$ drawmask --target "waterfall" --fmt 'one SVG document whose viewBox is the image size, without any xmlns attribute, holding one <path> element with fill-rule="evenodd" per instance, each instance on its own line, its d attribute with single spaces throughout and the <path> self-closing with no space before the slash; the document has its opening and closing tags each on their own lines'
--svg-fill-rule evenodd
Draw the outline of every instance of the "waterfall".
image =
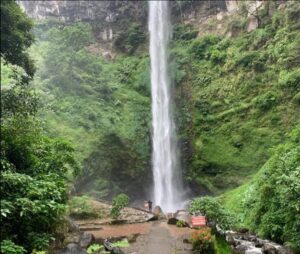
<svg viewBox="0 0 300 254">
<path fill-rule="evenodd" d="M 168 54 L 167 49 L 171 35 L 171 28 L 169 11 L 168 6 L 168 1 L 149 1 L 149 21 L 150 43 L 151 75 L 152 113 L 152 121 L 153 133 L 152 142 L 153 146 L 152 157 L 152 165 L 154 184 L 154 204 L 161 206 L 164 212 L 172 212 L 183 207 L 183 195 L 182 180 L 179 163 L 179 155 L 175 132 L 175 125 L 171 110 L 172 98 L 170 91 L 171 87 L 171 82 L 168 71 Z"/>
</svg>

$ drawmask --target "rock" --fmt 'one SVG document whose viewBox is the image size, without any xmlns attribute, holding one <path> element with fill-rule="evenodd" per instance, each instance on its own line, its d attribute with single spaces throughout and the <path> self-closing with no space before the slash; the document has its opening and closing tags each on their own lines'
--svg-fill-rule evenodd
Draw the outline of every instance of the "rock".
<svg viewBox="0 0 300 254">
<path fill-rule="evenodd" d="M 233 245 L 234 247 L 235 243 L 235 240 L 233 236 L 229 234 L 229 235 L 226 236 L 226 241 L 227 241 L 229 245 Z"/>
<path fill-rule="evenodd" d="M 66 221 L 68 225 L 68 231 L 71 232 L 79 232 L 80 230 L 78 224 L 77 224 L 70 218 L 66 218 Z"/>
<path fill-rule="evenodd" d="M 150 221 L 155 219 L 155 215 L 149 212 L 147 212 L 141 209 L 136 208 L 132 208 L 126 207 L 121 210 L 121 213 L 119 217 L 118 216 L 118 220 L 122 221 L 123 220 L 127 223 L 137 223 Z"/>
<path fill-rule="evenodd" d="M 73 234 L 68 234 L 65 239 L 64 242 L 65 244 L 74 243 L 79 243 L 80 241 L 80 234 L 78 233 L 71 233 Z"/>
<path fill-rule="evenodd" d="M 276 254 L 277 252 L 276 248 L 271 244 L 267 243 L 265 243 L 262 248 L 262 252 L 265 254 Z"/>
<path fill-rule="evenodd" d="M 166 219 L 166 216 L 163 212 L 160 206 L 156 206 L 153 210 L 153 214 L 158 218 L 156 219 Z"/>
<path fill-rule="evenodd" d="M 167 223 L 171 225 L 176 225 L 176 224 L 178 220 L 176 218 L 172 217 L 168 219 Z"/>
<path fill-rule="evenodd" d="M 241 228 L 237 231 L 240 233 L 244 234 L 249 232 L 249 229 L 245 228 Z"/>
<path fill-rule="evenodd" d="M 255 248 L 251 248 L 247 250 L 246 250 L 245 254 L 262 254 L 262 252 L 260 248 L 257 248 L 253 247 Z"/>
<path fill-rule="evenodd" d="M 255 241 L 255 246 L 260 248 L 264 246 L 263 245 L 268 241 L 266 240 L 262 240 L 264 239 L 257 238 L 256 243 Z"/>
<path fill-rule="evenodd" d="M 179 210 L 175 215 L 177 220 L 184 221 L 186 224 L 186 226 L 190 226 L 191 224 L 191 215 L 189 214 L 190 213 L 184 210 Z"/>
<path fill-rule="evenodd" d="M 176 225 L 176 224 L 178 220 L 176 217 L 176 213 L 167 213 L 166 218 L 167 216 L 167 223 L 171 225 Z"/>
<path fill-rule="evenodd" d="M 216 223 L 213 221 L 208 221 L 207 224 L 208 227 L 215 228 L 216 227 Z"/>
<path fill-rule="evenodd" d="M 131 243 L 135 242 L 137 238 L 140 234 L 138 233 L 136 234 L 132 234 L 128 236 L 127 237 L 128 242 Z"/>
<path fill-rule="evenodd" d="M 79 247 L 86 248 L 91 244 L 92 244 L 95 239 L 93 235 L 90 233 L 85 232 L 81 235 L 80 240 L 79 244 L 81 246 Z"/>
<path fill-rule="evenodd" d="M 185 238 L 184 240 L 183 238 L 183 243 L 188 244 L 190 244 L 191 243 L 189 239 Z"/>
<path fill-rule="evenodd" d="M 62 254 L 87 254 L 87 252 L 86 251 L 81 249 L 79 245 L 75 243 L 69 243 L 63 250 L 61 253 Z"/>
<path fill-rule="evenodd" d="M 239 254 L 244 254 L 248 248 L 246 245 L 240 244 L 236 246 L 235 245 L 234 252 L 234 253 Z"/>
<path fill-rule="evenodd" d="M 248 18 L 247 29 L 246 27 L 247 32 L 250 32 L 256 29 L 257 27 L 258 29 L 259 22 L 258 24 L 258 20 L 255 16 L 251 16 Z"/>
</svg>

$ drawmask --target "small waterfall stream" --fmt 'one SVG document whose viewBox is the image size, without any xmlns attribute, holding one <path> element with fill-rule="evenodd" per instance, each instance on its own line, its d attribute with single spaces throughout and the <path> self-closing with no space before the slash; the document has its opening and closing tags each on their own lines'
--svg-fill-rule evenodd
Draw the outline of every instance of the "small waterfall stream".
<svg viewBox="0 0 300 254">
<path fill-rule="evenodd" d="M 183 194 L 182 179 L 179 164 L 179 155 L 175 132 L 175 125 L 171 110 L 172 100 L 170 89 L 171 89 L 171 82 L 168 71 L 168 54 L 167 50 L 171 34 L 171 28 L 168 1 L 149 1 L 149 21 L 150 43 L 151 74 L 152 112 L 152 117 L 153 135 L 152 140 L 153 144 L 152 161 L 154 185 L 154 204 L 161 206 L 164 212 L 171 212 L 183 208 Z"/>
</svg>

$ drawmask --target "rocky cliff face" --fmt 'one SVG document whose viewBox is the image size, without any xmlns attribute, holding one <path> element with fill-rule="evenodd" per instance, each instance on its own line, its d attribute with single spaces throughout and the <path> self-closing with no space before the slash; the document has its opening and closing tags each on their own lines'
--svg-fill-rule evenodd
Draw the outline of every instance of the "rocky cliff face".
<svg viewBox="0 0 300 254">
<path fill-rule="evenodd" d="M 102 42 L 113 41 L 117 34 L 133 22 L 144 26 L 146 31 L 147 19 L 147 15 L 148 4 L 144 1 L 84 1 L 17 1 L 29 16 L 37 20 L 49 20 L 69 23 L 79 21 L 85 21 L 93 23 L 97 30 L 97 36 Z M 180 2 L 172 1 L 170 5 L 172 17 L 174 23 L 190 23 L 197 27 L 199 31 L 199 36 L 207 31 L 220 34 L 224 34 L 224 18 L 232 15 L 238 11 L 245 10 L 248 16 L 247 29 L 249 32 L 255 29 L 259 26 L 259 21 L 256 16 L 257 12 L 269 5 L 268 1 L 257 1 L 217 0 L 215 1 L 186 1 Z M 277 6 L 284 3 L 284 0 L 273 1 L 273 5 Z M 215 23 L 215 27 L 209 30 L 210 23 Z"/>
</svg>

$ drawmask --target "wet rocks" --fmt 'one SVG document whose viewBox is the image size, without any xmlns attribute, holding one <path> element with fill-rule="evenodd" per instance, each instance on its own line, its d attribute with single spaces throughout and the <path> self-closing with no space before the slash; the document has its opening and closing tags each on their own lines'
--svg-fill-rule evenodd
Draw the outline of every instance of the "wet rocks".
<svg viewBox="0 0 300 254">
<path fill-rule="evenodd" d="M 84 232 L 81 236 L 80 239 L 79 243 L 80 247 L 85 248 L 86 248 L 93 242 L 95 238 L 94 237 L 91 233 Z"/>
<path fill-rule="evenodd" d="M 234 253 L 239 254 L 289 254 L 291 253 L 288 248 L 286 248 L 274 242 L 267 240 L 262 239 L 253 234 L 249 233 L 247 229 L 243 229 L 238 232 L 230 231 L 218 231 L 225 236 L 226 241 L 230 244 L 232 249 Z"/>
<path fill-rule="evenodd" d="M 158 220 L 165 219 L 166 219 L 166 216 L 163 212 L 160 206 L 156 206 L 153 210 L 153 213 Z"/>
<path fill-rule="evenodd" d="M 178 211 L 177 211 L 176 215 L 176 219 L 182 221 L 184 221 L 186 224 L 186 226 L 190 226 L 191 224 L 191 215 L 189 214 L 190 213 L 184 210 L 180 210 Z"/>
<path fill-rule="evenodd" d="M 120 217 L 119 215 L 118 220 L 124 220 L 126 224 L 127 223 L 131 224 L 132 223 L 138 223 L 150 221 L 154 219 L 154 214 L 138 209 L 126 207 L 127 208 L 122 209 L 121 212 Z"/>
<path fill-rule="evenodd" d="M 176 213 L 169 213 L 166 215 L 167 219 L 167 223 L 171 225 L 176 225 L 176 224 L 178 220 L 176 217 Z"/>
<path fill-rule="evenodd" d="M 179 210 L 175 213 L 168 213 L 167 216 L 167 223 L 171 225 L 176 225 L 177 221 L 184 221 L 186 224 L 186 226 L 190 226 L 191 224 L 191 216 L 188 211 L 183 210 Z"/>
<path fill-rule="evenodd" d="M 62 254 L 87 254 L 87 252 L 80 247 L 77 243 L 69 243 L 63 250 L 61 253 Z"/>
</svg>

